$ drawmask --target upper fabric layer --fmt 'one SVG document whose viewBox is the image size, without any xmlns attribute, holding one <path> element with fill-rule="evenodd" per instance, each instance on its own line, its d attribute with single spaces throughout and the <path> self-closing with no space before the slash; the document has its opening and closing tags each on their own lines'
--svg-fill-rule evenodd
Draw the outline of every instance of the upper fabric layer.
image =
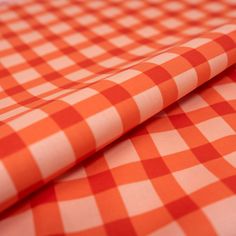
<svg viewBox="0 0 236 236">
<path fill-rule="evenodd" d="M 62 14 L 61 10 L 52 5 L 25 2 L 25 5 L 14 6 L 3 10 L 3 49 L 1 53 L 1 74 L 3 78 L 0 83 L 1 100 L 0 154 L 0 186 L 0 210 L 4 209 L 50 180 L 64 172 L 77 163 L 118 138 L 129 130 L 146 120 L 208 80 L 212 78 L 236 62 L 236 27 L 234 23 L 227 24 L 190 40 L 179 39 L 182 43 L 164 50 L 158 43 L 151 50 L 143 45 L 134 46 L 128 53 L 109 44 L 103 47 L 103 43 L 112 40 L 121 47 L 126 40 L 119 40 L 103 25 L 106 21 L 101 19 L 91 31 L 96 32 L 97 38 L 87 36 L 90 32 L 83 23 L 92 21 L 91 17 L 86 20 L 86 8 L 77 13 L 69 10 L 70 14 L 78 14 L 79 23 L 70 17 Z M 135 36 L 135 42 L 153 45 L 153 41 L 143 40 Z M 41 16 L 40 9 L 45 7 L 53 12 L 48 15 Z M 101 65 L 104 68 L 93 69 L 97 72 L 92 75 L 88 68 Z M 49 27 L 42 25 L 56 16 Z M 93 46 L 86 44 L 86 37 L 92 41 Z M 116 31 L 125 33 L 128 29 L 124 27 Z M 84 32 L 73 35 L 69 34 L 70 30 L 74 32 Z M 114 55 L 121 55 L 126 59 L 119 59 Z M 41 42 L 39 32 L 45 36 Z M 17 12 L 16 18 L 12 10 Z M 34 10 L 37 14 L 32 18 Z M 123 65 L 116 69 L 117 64 Z M 112 55 L 107 59 L 107 53 Z M 147 30 L 142 34 L 147 35 Z M 81 78 L 86 78 L 80 83 Z M 106 35 L 100 36 L 100 32 Z"/>
</svg>

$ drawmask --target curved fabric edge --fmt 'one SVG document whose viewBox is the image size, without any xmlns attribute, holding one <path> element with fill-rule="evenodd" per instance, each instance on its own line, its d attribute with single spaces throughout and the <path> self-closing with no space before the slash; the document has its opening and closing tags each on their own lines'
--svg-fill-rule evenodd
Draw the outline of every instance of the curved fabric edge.
<svg viewBox="0 0 236 236">
<path fill-rule="evenodd" d="M 151 57 L 127 69 L 120 71 L 115 74 L 79 90 L 63 96 L 39 108 L 48 116 L 37 119 L 28 127 L 30 135 L 29 140 L 35 140 L 33 144 L 27 145 L 13 153 L 9 152 L 9 147 L 1 147 L 0 154 L 0 212 L 54 178 L 63 173 L 71 167 L 112 142 L 125 133 L 151 117 L 223 71 L 236 62 L 236 24 L 228 24 L 196 38 Z M 4 121 L 5 125 L 10 123 L 13 127 L 25 120 L 34 118 L 33 110 L 13 119 Z M 51 129 L 49 120 L 60 126 L 61 130 L 42 138 L 38 129 L 38 122 L 42 129 Z M 15 161 L 15 169 L 9 169 L 8 163 Z M 34 169 L 40 173 L 41 179 L 35 176 Z M 0 133 L 6 131 L 4 124 L 0 128 Z M 94 101 L 92 108 L 87 106 L 88 102 Z M 74 123 L 68 130 L 66 124 Z M 12 144 L 17 136 L 16 130 L 16 136 L 12 137 Z M 24 143 L 28 144 L 27 137 Z"/>
</svg>

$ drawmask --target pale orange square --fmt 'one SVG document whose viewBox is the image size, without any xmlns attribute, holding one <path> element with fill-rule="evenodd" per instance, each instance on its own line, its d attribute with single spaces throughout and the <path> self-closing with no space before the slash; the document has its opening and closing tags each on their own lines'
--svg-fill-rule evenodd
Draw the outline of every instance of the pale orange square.
<svg viewBox="0 0 236 236">
<path fill-rule="evenodd" d="M 95 227 L 103 224 L 98 207 L 94 198 L 95 197 L 89 196 L 91 197 L 87 197 L 74 200 L 64 201 L 59 202 L 59 207 L 63 223 L 64 229 L 66 233 L 70 233 L 77 232 Z"/>
<path fill-rule="evenodd" d="M 163 204 L 159 197 L 155 191 L 150 181 L 146 180 L 146 181 L 137 182 L 119 186 L 118 188 L 129 215 L 129 216 L 133 216 L 161 207 Z"/>
<path fill-rule="evenodd" d="M 153 133 L 152 132 L 151 136 L 158 150 L 162 156 L 164 156 L 172 154 L 176 152 L 180 152 L 189 149 L 189 148 L 182 137 L 181 136 L 176 130 L 172 130 L 170 131 L 161 132 Z"/>
</svg>

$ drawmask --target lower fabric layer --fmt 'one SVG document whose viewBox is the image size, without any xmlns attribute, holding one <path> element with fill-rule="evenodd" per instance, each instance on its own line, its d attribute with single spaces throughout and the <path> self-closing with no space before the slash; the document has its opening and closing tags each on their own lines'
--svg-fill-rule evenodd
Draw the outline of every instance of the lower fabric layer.
<svg viewBox="0 0 236 236">
<path fill-rule="evenodd" d="M 124 137 L 98 153 L 63 176 L 17 205 L 5 212 L 0 222 L 0 231 L 2 235 L 35 235 L 148 235 L 231 235 L 235 234 L 236 214 L 236 145 L 236 83 L 236 67 L 231 67 L 214 79 L 135 129 Z"/>
</svg>

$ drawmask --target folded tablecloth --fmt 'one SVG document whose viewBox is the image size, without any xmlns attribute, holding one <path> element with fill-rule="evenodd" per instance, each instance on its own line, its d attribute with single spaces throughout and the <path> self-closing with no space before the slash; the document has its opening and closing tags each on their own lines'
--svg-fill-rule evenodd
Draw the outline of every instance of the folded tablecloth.
<svg viewBox="0 0 236 236">
<path fill-rule="evenodd" d="M 0 235 L 197 235 L 234 235 L 236 231 L 236 102 L 236 20 L 236 2 L 232 1 L 116 1 L 69 1 L 59 0 L 43 1 L 24 0 L 0 2 L 0 157 Z"/>
</svg>

